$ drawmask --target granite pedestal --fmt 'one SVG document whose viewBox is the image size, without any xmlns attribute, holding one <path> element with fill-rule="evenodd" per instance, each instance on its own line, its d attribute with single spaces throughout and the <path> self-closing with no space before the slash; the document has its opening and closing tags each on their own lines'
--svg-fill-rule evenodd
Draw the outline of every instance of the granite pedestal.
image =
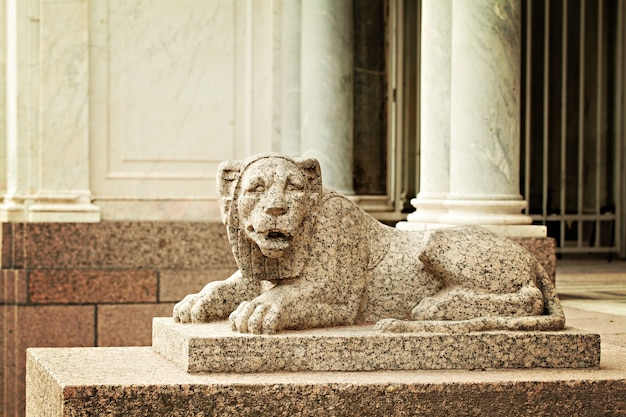
<svg viewBox="0 0 626 417">
<path fill-rule="evenodd" d="M 600 368 L 572 369 L 465 370 L 436 370 L 340 372 L 203 373 L 197 374 L 187 373 L 148 347 L 102 348 L 37 348 L 29 350 L 27 365 L 27 416 L 242 416 L 569 416 L 622 416 L 626 411 L 626 349 L 609 345 L 604 347 Z"/>
<path fill-rule="evenodd" d="M 600 362 L 600 336 L 571 328 L 556 332 L 489 332 L 461 335 L 427 334 L 375 334 L 368 326 L 286 332 L 275 335 L 244 335 L 232 333 L 225 323 L 202 325 L 181 325 L 168 318 L 157 318 L 154 322 L 153 347 L 97 348 L 29 348 L 27 363 L 27 416 L 222 416 L 226 415 L 249 416 L 442 416 L 525 416 L 609 416 L 626 414 L 626 348 L 604 345 Z M 497 367 L 522 367 L 522 369 L 493 369 Z"/>
<path fill-rule="evenodd" d="M 536 368 L 596 368 L 600 361 L 600 335 L 569 328 L 559 331 L 511 332 L 498 331 L 461 334 L 421 333 L 375 333 L 370 326 L 351 326 L 282 332 L 276 335 L 244 334 L 233 332 L 227 322 L 200 324 L 180 324 L 169 318 L 154 318 L 153 323 L 153 349 L 187 372 L 238 372 L 361 371 L 437 369 Z"/>
</svg>

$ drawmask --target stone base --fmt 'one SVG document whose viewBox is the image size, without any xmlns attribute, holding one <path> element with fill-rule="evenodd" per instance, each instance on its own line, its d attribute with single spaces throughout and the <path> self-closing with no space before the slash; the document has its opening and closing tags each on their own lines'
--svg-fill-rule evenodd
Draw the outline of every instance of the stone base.
<svg viewBox="0 0 626 417">
<path fill-rule="evenodd" d="M 471 371 L 467 370 L 344 372 L 259 373 L 247 374 L 220 373 L 216 374 L 189 374 L 146 347 L 106 348 L 29 348 L 27 368 L 27 417 L 86 416 L 279 416 L 461 416 L 617 416 L 626 412 L 626 349 L 610 345 L 603 347 L 600 369 L 555 370 L 547 369 Z"/>
<path fill-rule="evenodd" d="M 569 328 L 562 331 L 546 332 L 480 332 L 456 335 L 433 333 L 419 333 L 389 334 L 373 332 L 372 326 L 353 326 L 285 332 L 275 335 L 252 335 L 233 332 L 228 323 L 222 322 L 196 325 L 175 323 L 172 318 L 154 318 L 153 323 L 153 349 L 186 372 L 266 372 L 289 371 L 366 371 L 389 370 L 522 368 L 582 368 L 597 367 L 600 361 L 600 335 Z"/>
</svg>

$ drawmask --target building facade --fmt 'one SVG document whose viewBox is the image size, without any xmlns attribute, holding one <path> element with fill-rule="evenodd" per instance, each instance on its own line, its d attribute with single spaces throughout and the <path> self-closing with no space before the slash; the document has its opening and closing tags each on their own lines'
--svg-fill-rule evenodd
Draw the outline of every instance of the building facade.
<svg viewBox="0 0 626 417">
<path fill-rule="evenodd" d="M 320 159 L 325 184 L 344 193 L 381 221 L 410 230 L 473 222 L 514 238 L 555 238 L 558 252 L 626 257 L 624 140 L 625 6 L 622 0 L 150 0 L 0 0 L 0 178 L 2 237 L 2 284 L 0 288 L 2 410 L 6 416 L 23 415 L 24 350 L 29 346 L 111 346 L 149 343 L 151 317 L 169 314 L 174 303 L 210 280 L 226 278 L 234 269 L 216 199 L 215 176 L 219 162 L 272 151 Z"/>
</svg>

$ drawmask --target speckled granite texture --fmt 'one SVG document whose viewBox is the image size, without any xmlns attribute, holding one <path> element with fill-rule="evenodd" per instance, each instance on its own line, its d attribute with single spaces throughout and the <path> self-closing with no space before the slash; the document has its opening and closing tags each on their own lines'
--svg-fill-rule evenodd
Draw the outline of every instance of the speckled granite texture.
<svg viewBox="0 0 626 417">
<path fill-rule="evenodd" d="M 141 268 L 196 269 L 235 266 L 226 239 L 226 231 L 222 224 L 207 222 L 103 222 L 101 223 L 4 223 L 2 233 L 2 269 L 34 269 L 125 268 Z"/>
<path fill-rule="evenodd" d="M 556 271 L 556 239 L 549 237 L 542 238 L 510 238 L 512 240 L 531 252 L 544 268 L 553 283 L 555 283 Z"/>
<path fill-rule="evenodd" d="M 626 411 L 626 349 L 609 345 L 604 348 L 600 369 L 557 370 L 547 369 L 476 371 L 461 370 L 413 371 L 265 373 L 245 374 L 188 374 L 148 348 L 89 348 L 30 349 L 28 358 L 27 417 L 112 416 L 170 416 L 317 416 L 374 417 L 417 416 L 473 416 L 592 417 L 623 416 Z"/>
<path fill-rule="evenodd" d="M 227 231 L 222 223 L 159 222 L 104 222 L 87 224 L 57 223 L 2 223 L 2 270 L 0 274 L 0 333 L 0 397 L 4 398 L 3 408 L 6 416 L 23 416 L 24 402 L 25 348 L 31 346 L 123 346 L 150 345 L 152 317 L 170 315 L 173 305 L 187 294 L 201 289 L 207 282 L 227 278 L 237 269 L 227 238 Z M 518 242 L 532 251 L 536 248 L 549 248 L 550 239 L 523 239 Z M 543 251 L 533 252 L 540 261 Z"/>
<path fill-rule="evenodd" d="M 294 158 L 278 154 L 259 154 L 242 161 L 226 161 L 221 164 L 216 177 L 221 213 L 239 271 L 226 280 L 211 282 L 198 293 L 190 294 L 175 306 L 173 314 L 176 321 L 183 323 L 205 323 L 228 318 L 233 329 L 239 332 L 271 334 L 289 329 L 303 329 L 378 322 L 376 330 L 383 332 L 431 331 L 456 333 L 490 330 L 557 330 L 563 328 L 564 317 L 554 286 L 544 269 L 531 253 L 517 244 L 477 226 L 464 226 L 426 231 L 405 231 L 382 225 L 347 198 L 322 186 L 322 175 L 318 160 Z"/>
<path fill-rule="evenodd" d="M 385 370 L 517 368 L 582 368 L 598 366 L 600 359 L 600 335 L 574 329 L 551 332 L 482 332 L 458 335 L 434 333 L 381 334 L 374 332 L 371 326 L 355 326 L 285 332 L 277 335 L 252 335 L 233 332 L 225 322 L 191 325 L 176 324 L 171 318 L 155 318 L 153 324 L 153 349 L 187 372 L 264 372 L 287 371 L 362 371 Z"/>
<path fill-rule="evenodd" d="M 199 290 L 210 281 L 229 277 L 237 268 L 231 253 L 223 223 L 162 222 L 103 222 L 94 224 L 50 223 L 4 223 L 1 228 L 2 268 L 0 273 L 0 416 L 19 417 L 24 415 L 26 347 L 35 346 L 147 346 L 151 341 L 152 317 L 170 315 L 175 302 L 190 292 Z"/>
</svg>

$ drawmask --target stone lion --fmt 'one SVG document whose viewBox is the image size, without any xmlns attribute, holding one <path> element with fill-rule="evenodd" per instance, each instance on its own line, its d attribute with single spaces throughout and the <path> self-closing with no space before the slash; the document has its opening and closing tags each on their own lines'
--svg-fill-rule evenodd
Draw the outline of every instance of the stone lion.
<svg viewBox="0 0 626 417">
<path fill-rule="evenodd" d="M 528 251 L 508 239 L 499 237 L 479 227 L 455 227 L 426 232 L 402 231 L 379 223 L 347 198 L 322 186 L 320 166 L 316 159 L 297 159 L 278 154 L 255 155 L 244 161 L 227 161 L 220 165 L 217 181 L 221 214 L 239 270 L 226 280 L 211 282 L 198 293 L 188 295 L 175 306 L 173 314 L 176 321 L 197 323 L 229 319 L 233 329 L 243 333 L 274 333 L 281 330 L 374 323 L 377 330 L 391 332 L 423 331 L 458 332 L 493 330 L 555 330 L 564 327 L 564 316 L 555 290 L 543 267 Z"/>
</svg>

